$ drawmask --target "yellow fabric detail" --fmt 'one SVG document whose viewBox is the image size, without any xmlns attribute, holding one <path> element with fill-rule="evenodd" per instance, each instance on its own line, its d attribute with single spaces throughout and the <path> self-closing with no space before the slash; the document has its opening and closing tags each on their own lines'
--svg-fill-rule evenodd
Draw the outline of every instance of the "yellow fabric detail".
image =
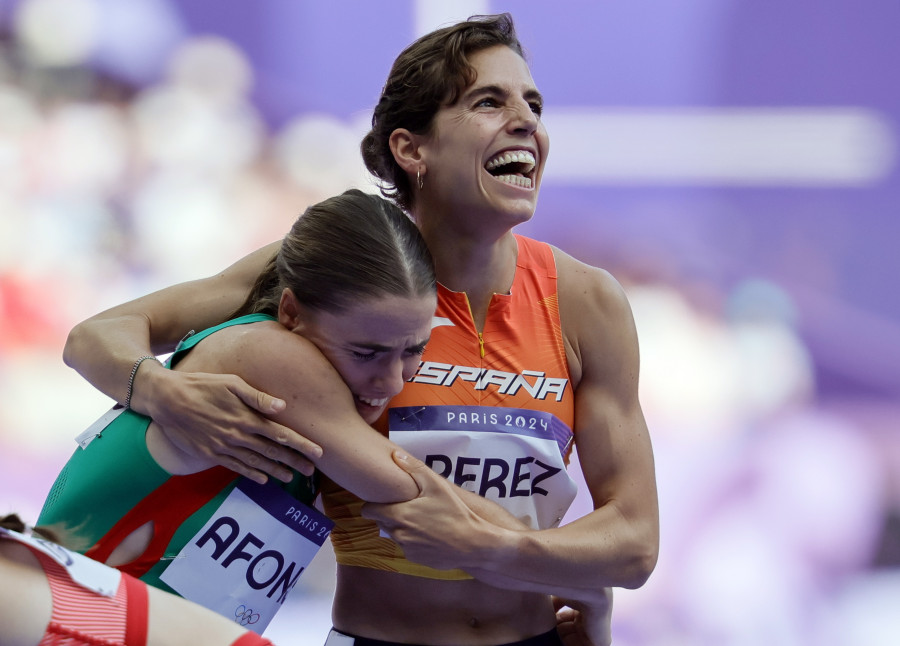
<svg viewBox="0 0 900 646">
<path fill-rule="evenodd" d="M 427 578 L 445 580 L 463 580 L 473 578 L 461 570 L 438 570 L 409 561 L 404 556 L 401 548 L 392 540 L 382 537 L 375 522 L 361 517 L 360 510 L 363 504 L 362 500 L 323 477 L 322 490 L 322 499 L 326 513 L 335 523 L 331 538 L 337 563 L 344 565 L 363 567 Z"/>
</svg>

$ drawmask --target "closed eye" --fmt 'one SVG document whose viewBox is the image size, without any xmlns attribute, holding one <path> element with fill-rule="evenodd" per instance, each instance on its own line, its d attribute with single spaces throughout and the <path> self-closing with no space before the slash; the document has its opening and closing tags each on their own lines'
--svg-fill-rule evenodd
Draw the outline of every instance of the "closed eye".
<svg viewBox="0 0 900 646">
<path fill-rule="evenodd" d="M 376 352 L 372 352 L 362 353 L 364 352 L 351 351 L 352 356 L 357 360 L 365 362 L 373 360 L 376 358 L 377 354 Z"/>
<path fill-rule="evenodd" d="M 430 338 L 414 346 L 407 348 L 406 353 L 411 356 L 417 355 L 419 356 L 423 355 L 426 348 L 427 344 L 430 340 Z"/>
</svg>

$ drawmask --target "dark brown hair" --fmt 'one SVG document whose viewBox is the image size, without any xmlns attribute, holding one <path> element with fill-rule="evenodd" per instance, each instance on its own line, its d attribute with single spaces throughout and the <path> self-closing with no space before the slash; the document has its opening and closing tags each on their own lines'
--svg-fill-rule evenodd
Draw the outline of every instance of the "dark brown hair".
<svg viewBox="0 0 900 646">
<path fill-rule="evenodd" d="M 473 16 L 469 20 L 431 32 L 412 43 L 395 60 L 372 117 L 372 128 L 362 141 L 361 150 L 364 162 L 369 171 L 381 180 L 381 192 L 406 210 L 410 210 L 413 202 L 411 187 L 405 171 L 396 163 L 389 146 L 390 135 L 398 128 L 404 128 L 416 134 L 425 134 L 430 130 L 435 115 L 440 107 L 453 104 L 464 90 L 475 81 L 476 74 L 468 59 L 471 54 L 498 45 L 508 46 L 525 59 L 525 53 L 516 35 L 512 17 L 507 13 L 488 16 Z"/>
<path fill-rule="evenodd" d="M 0 527 L 23 534 L 27 529 L 26 525 L 17 514 L 13 513 L 0 517 Z M 32 528 L 33 533 L 48 540 L 59 543 L 59 541 L 53 532 L 41 527 Z"/>
<path fill-rule="evenodd" d="M 259 312 L 277 316 L 282 290 L 288 286 L 301 304 L 312 309 L 339 312 L 355 300 L 388 295 L 411 297 L 430 295 L 436 293 L 436 280 L 431 256 L 416 226 L 401 209 L 381 197 L 353 189 L 309 207 L 297 220 L 283 241 L 279 251 L 259 277 L 249 297 L 234 316 Z"/>
</svg>

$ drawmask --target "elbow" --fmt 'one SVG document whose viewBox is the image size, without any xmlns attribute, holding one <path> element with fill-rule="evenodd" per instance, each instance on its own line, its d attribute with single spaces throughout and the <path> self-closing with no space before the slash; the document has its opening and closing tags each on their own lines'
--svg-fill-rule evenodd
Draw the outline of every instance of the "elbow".
<svg viewBox="0 0 900 646">
<path fill-rule="evenodd" d="M 639 554 L 633 555 L 623 575 L 622 580 L 617 586 L 628 589 L 636 589 L 642 587 L 647 581 L 655 568 L 657 561 L 658 551 L 648 549 Z"/>
<path fill-rule="evenodd" d="M 83 333 L 84 322 L 81 322 L 71 329 L 67 336 L 63 351 L 62 359 L 65 365 L 71 368 L 76 368 L 77 356 L 78 352 L 77 349 L 80 344 Z"/>
<path fill-rule="evenodd" d="M 659 546 L 658 532 L 654 531 L 634 541 L 627 557 L 622 560 L 626 565 L 621 574 L 623 579 L 615 585 L 628 589 L 637 589 L 645 584 L 654 570 L 658 560 Z"/>
</svg>

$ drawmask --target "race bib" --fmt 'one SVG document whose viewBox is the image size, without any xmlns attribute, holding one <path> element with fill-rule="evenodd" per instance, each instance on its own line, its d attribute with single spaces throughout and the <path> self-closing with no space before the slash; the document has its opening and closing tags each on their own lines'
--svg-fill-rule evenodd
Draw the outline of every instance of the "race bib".
<svg viewBox="0 0 900 646">
<path fill-rule="evenodd" d="M 77 442 L 82 449 L 86 449 L 90 443 L 120 415 L 127 409 L 117 404 L 99 418 L 75 438 Z"/>
<path fill-rule="evenodd" d="M 28 536 L 0 527 L 0 537 L 14 540 L 24 544 L 35 550 L 47 555 L 64 568 L 71 579 L 80 586 L 104 596 L 113 597 L 117 592 L 121 578 L 121 573 L 117 570 L 79 554 L 71 551 L 57 544 L 34 535 Z"/>
<path fill-rule="evenodd" d="M 300 576 L 329 535 L 334 523 L 318 511 L 296 500 L 272 481 L 263 486 L 243 478 L 209 520 L 185 546 L 159 578 L 183 596 L 261 634 L 281 607 Z"/>
<path fill-rule="evenodd" d="M 458 486 L 496 502 L 534 529 L 544 529 L 557 526 L 575 498 L 577 485 L 567 472 L 564 457 L 573 438 L 573 432 L 554 415 L 542 411 L 508 408 L 469 406 L 396 407 L 389 411 L 390 439 Z"/>
</svg>

